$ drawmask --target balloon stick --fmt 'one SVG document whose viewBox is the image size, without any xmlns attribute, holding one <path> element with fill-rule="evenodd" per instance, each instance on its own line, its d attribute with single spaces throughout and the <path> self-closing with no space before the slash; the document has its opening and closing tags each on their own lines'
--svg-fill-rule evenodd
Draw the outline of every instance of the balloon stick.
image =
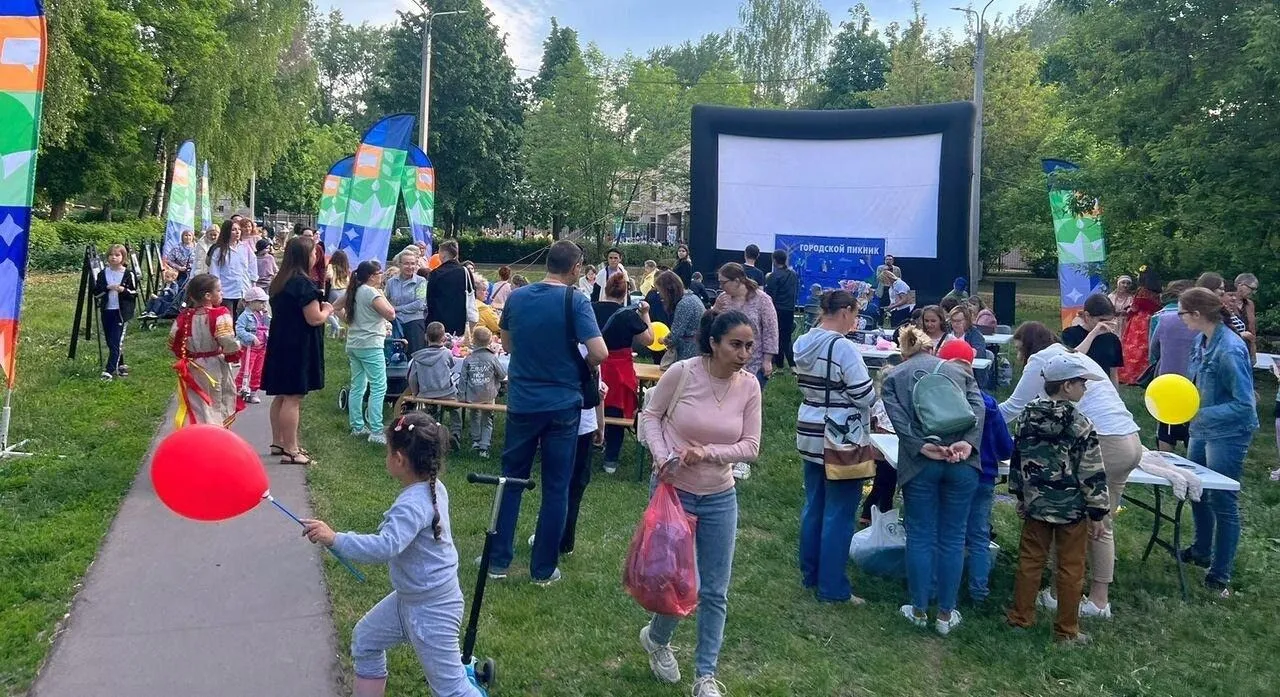
<svg viewBox="0 0 1280 697">
<path fill-rule="evenodd" d="M 344 557 L 331 547 L 325 547 L 347 571 L 348 570 L 359 582 L 364 582 L 367 578 Z M 277 501 L 274 498 L 269 492 L 264 493 L 263 498 L 271 502 L 274 506 L 291 519 L 300 525 L 304 525 L 300 519 Z"/>
</svg>

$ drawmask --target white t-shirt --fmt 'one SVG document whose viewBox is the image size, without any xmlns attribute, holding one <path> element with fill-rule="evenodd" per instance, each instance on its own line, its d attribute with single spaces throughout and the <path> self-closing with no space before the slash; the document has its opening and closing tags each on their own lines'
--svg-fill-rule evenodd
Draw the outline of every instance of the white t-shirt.
<svg viewBox="0 0 1280 697">
<path fill-rule="evenodd" d="M 104 271 L 106 282 L 108 286 L 115 285 L 121 285 L 124 277 L 125 271 L 124 269 L 117 271 L 107 267 Z M 119 298 L 119 293 L 116 291 L 108 291 L 106 299 L 106 309 L 112 310 L 116 310 L 120 309 Z"/>
<path fill-rule="evenodd" d="M 889 290 L 890 302 L 891 305 L 896 303 L 911 292 L 911 288 L 901 278 L 894 281 Z"/>
<path fill-rule="evenodd" d="M 1088 383 L 1084 396 L 1078 404 L 1080 411 L 1092 421 L 1097 434 L 1108 436 L 1124 436 L 1139 432 L 1139 428 L 1111 380 L 1093 380 Z M 1028 403 L 1037 398 L 1046 396 L 1044 390 L 1043 366 L 1051 357 L 1070 353 L 1069 349 L 1060 343 L 1056 343 L 1030 357 L 1012 395 L 998 406 L 1007 422 L 1012 421 L 1020 415 Z M 1078 359 L 1086 362 L 1100 375 L 1107 374 L 1085 354 L 1076 354 Z"/>
</svg>

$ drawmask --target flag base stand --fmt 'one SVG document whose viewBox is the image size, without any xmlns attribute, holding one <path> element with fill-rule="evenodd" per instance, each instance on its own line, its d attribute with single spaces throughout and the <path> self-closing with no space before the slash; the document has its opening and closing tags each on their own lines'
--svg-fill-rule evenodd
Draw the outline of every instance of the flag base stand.
<svg viewBox="0 0 1280 697">
<path fill-rule="evenodd" d="M 27 444 L 28 440 L 23 440 L 11 445 L 9 443 L 9 431 L 11 416 L 11 402 L 12 390 L 8 389 L 6 393 L 3 409 L 0 413 L 0 459 L 23 457 L 31 457 L 33 453 L 18 450 Z"/>
</svg>

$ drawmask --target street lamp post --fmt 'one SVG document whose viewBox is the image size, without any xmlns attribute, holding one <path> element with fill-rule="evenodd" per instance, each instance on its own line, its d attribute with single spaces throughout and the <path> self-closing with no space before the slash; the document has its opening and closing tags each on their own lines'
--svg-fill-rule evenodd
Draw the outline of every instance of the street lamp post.
<svg viewBox="0 0 1280 697">
<path fill-rule="evenodd" d="M 421 60 L 422 73 L 420 88 L 420 121 L 419 144 L 423 152 L 428 152 L 428 135 L 430 112 L 429 101 L 430 97 L 432 54 L 432 32 L 433 20 L 437 17 L 466 14 L 468 10 L 459 10 L 439 12 L 432 12 L 426 4 L 420 0 L 419 3 L 423 9 L 425 21 Z"/>
<path fill-rule="evenodd" d="M 973 101 L 975 105 L 976 114 L 973 133 L 973 144 L 968 250 L 968 263 L 970 287 L 976 290 L 982 272 L 979 251 L 982 150 L 983 142 L 984 70 L 985 62 L 985 12 L 995 0 L 989 0 L 980 13 L 970 8 L 953 7 L 949 9 L 962 12 L 977 19 L 977 33 L 975 45 L 975 77 Z"/>
</svg>

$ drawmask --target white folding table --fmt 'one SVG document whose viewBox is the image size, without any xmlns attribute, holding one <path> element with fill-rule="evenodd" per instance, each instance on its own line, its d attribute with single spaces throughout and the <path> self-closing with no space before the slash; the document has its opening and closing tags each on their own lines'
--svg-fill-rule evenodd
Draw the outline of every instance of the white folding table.
<svg viewBox="0 0 1280 697">
<path fill-rule="evenodd" d="M 1184 566 L 1180 555 L 1182 540 L 1182 516 L 1186 499 L 1177 499 L 1172 516 L 1163 509 L 1163 488 L 1173 486 L 1169 480 L 1137 468 L 1132 471 L 1127 480 L 1127 487 L 1138 485 L 1152 486 L 1154 500 L 1150 502 L 1131 496 L 1132 490 L 1128 488 L 1122 497 L 1126 502 L 1152 513 L 1154 518 L 1151 534 L 1141 560 L 1146 561 L 1154 547 L 1158 546 L 1169 552 L 1174 559 L 1178 572 L 1180 588 L 1184 601 L 1188 596 Z M 1166 465 L 1186 470 L 1198 477 L 1205 492 L 1213 490 L 1228 491 L 1240 491 L 1239 482 L 1173 453 L 1156 452 Z M 895 434 L 871 434 L 871 442 L 882 454 L 886 462 L 896 469 L 898 460 L 899 440 Z M 1173 526 L 1172 541 L 1161 537 L 1161 525 L 1167 521 Z M 1006 476 L 1009 471 L 1009 461 L 1002 461 L 999 466 L 999 475 Z"/>
</svg>

